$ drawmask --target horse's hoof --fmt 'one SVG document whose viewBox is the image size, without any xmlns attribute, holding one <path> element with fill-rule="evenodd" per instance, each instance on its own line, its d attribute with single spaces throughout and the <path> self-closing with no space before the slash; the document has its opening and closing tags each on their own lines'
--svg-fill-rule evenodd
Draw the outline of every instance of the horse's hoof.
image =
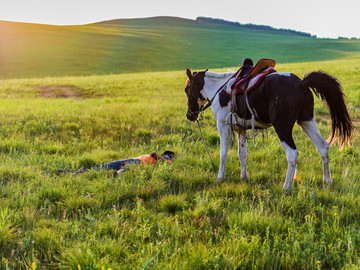
<svg viewBox="0 0 360 270">
<path fill-rule="evenodd" d="M 323 189 L 332 188 L 333 186 L 333 181 L 331 180 L 329 181 L 324 181 L 323 184 Z"/>
<path fill-rule="evenodd" d="M 283 191 L 285 194 L 286 195 L 291 195 L 292 191 L 292 188 L 290 187 L 283 187 Z"/>
<path fill-rule="evenodd" d="M 223 179 L 216 179 L 215 184 L 217 185 L 221 185 L 223 183 Z"/>
</svg>

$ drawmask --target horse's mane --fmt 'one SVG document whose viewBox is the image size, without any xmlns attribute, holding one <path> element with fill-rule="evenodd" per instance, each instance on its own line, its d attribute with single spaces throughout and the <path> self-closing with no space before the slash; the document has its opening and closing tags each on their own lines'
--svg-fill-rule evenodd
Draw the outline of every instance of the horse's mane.
<svg viewBox="0 0 360 270">
<path fill-rule="evenodd" d="M 205 73 L 206 77 L 218 79 L 220 79 L 228 77 L 234 74 L 234 72 L 222 73 L 217 73 L 208 71 Z"/>
</svg>

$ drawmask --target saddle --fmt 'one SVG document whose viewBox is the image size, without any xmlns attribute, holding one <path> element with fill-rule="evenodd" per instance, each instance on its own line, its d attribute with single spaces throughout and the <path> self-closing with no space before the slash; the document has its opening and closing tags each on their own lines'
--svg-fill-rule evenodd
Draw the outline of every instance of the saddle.
<svg viewBox="0 0 360 270">
<path fill-rule="evenodd" d="M 240 93 L 244 93 L 243 103 L 244 115 L 244 119 L 246 119 L 246 107 L 251 115 L 251 125 L 253 136 L 254 142 L 255 144 L 255 112 L 251 107 L 248 101 L 247 93 L 252 90 L 256 88 L 263 80 L 266 76 L 273 72 L 277 72 L 274 68 L 276 61 L 271 59 L 260 59 L 254 67 L 251 59 L 245 58 L 243 62 L 243 66 L 239 70 L 233 82 L 230 82 L 226 90 L 227 95 L 233 100 L 231 112 L 228 117 L 230 116 L 230 122 L 231 130 L 235 126 L 239 126 L 247 130 L 245 124 L 234 123 L 232 115 L 238 113 L 237 100 L 236 96 Z M 262 120 L 257 119 L 258 123 Z"/>
<path fill-rule="evenodd" d="M 252 90 L 258 86 L 265 77 L 269 74 L 276 71 L 274 68 L 276 61 L 271 59 L 260 59 L 255 66 L 252 66 L 252 60 L 248 58 L 244 58 L 243 65 L 238 72 L 238 74 L 235 78 L 235 80 L 227 91 L 229 96 L 240 93 L 248 92 Z"/>
</svg>

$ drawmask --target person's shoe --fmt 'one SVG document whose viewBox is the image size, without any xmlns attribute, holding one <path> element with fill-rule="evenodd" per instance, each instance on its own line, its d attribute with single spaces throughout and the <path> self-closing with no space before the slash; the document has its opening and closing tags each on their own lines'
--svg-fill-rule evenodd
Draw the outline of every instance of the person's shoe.
<svg viewBox="0 0 360 270">
<path fill-rule="evenodd" d="M 127 169 L 123 168 L 119 170 L 118 169 L 117 174 L 119 174 L 126 171 L 126 170 Z"/>
<path fill-rule="evenodd" d="M 70 173 L 65 170 L 61 169 L 59 169 L 58 172 L 59 175 L 65 174 L 69 174 Z"/>
<path fill-rule="evenodd" d="M 82 168 L 72 174 L 74 176 L 76 176 L 77 175 L 85 172 L 89 170 L 84 167 L 82 167 Z"/>
</svg>

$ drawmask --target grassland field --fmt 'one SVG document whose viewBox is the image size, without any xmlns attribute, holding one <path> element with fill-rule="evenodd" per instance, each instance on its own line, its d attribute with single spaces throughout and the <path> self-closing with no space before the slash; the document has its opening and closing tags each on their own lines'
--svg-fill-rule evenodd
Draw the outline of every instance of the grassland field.
<svg viewBox="0 0 360 270">
<path fill-rule="evenodd" d="M 0 85 L 0 269 L 331 269 L 356 269 L 360 266 L 360 175 L 358 126 L 360 102 L 360 57 L 349 59 L 276 65 L 278 71 L 292 72 L 302 77 L 305 71 L 323 70 L 337 77 L 343 85 L 347 103 L 356 131 L 352 146 L 341 150 L 334 144 L 330 149 L 330 162 L 334 184 L 332 188 L 323 189 L 321 159 L 315 147 L 297 125 L 294 129 L 295 141 L 300 152 L 293 192 L 289 195 L 281 192 L 287 166 L 285 154 L 273 129 L 269 129 L 262 140 L 259 134 L 256 147 L 252 142 L 248 142 L 248 160 L 249 180 L 240 180 L 240 168 L 236 147 L 230 150 L 225 181 L 219 182 L 204 149 L 196 125 L 186 120 L 185 70 L 175 71 L 75 77 L 51 77 L 32 79 L 1 79 Z M 57 174 L 59 167 L 73 172 L 78 168 L 164 150 L 173 150 L 177 155 L 172 165 L 134 166 L 116 177 L 106 171 L 92 171 L 75 177 Z M 209 110 L 205 114 L 202 123 L 205 138 L 215 162 L 219 164 L 219 140 L 213 116 Z M 318 99 L 315 106 L 316 122 L 321 134 L 326 138 L 330 133 L 329 112 Z M 45 89 L 52 89 L 53 97 L 45 95 Z M 61 97 L 68 88 L 67 95 L 75 97 Z"/>
</svg>

